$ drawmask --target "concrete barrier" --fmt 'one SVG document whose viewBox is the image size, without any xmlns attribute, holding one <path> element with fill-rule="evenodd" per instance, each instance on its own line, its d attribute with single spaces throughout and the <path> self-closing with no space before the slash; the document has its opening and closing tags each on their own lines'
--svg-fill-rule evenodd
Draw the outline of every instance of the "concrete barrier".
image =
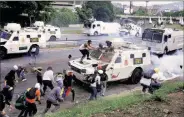
<svg viewBox="0 0 184 117">
<path fill-rule="evenodd" d="M 78 27 L 83 27 L 83 24 L 70 24 L 69 27 L 77 28 Z"/>
</svg>

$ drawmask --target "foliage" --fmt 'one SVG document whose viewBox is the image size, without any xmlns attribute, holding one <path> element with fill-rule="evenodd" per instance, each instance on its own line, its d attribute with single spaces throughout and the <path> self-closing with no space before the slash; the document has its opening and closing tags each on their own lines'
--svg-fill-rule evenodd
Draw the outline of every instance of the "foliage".
<svg viewBox="0 0 184 117">
<path fill-rule="evenodd" d="M 72 10 L 65 8 L 61 8 L 63 9 L 54 9 L 56 10 L 52 11 L 51 16 L 52 17 L 49 22 L 50 23 L 54 25 L 61 26 L 68 26 L 68 24 L 73 24 L 78 23 L 78 19 L 79 21 L 78 16 L 78 15 L 73 12 L 72 11 Z"/>
<path fill-rule="evenodd" d="M 92 10 L 89 8 L 84 7 L 82 8 L 77 8 L 75 9 L 79 17 L 80 22 L 85 22 L 92 17 Z"/>
<path fill-rule="evenodd" d="M 80 21 L 84 23 L 87 20 L 91 18 L 92 18 L 92 15 L 96 20 L 105 21 L 113 21 L 114 19 L 114 11 L 112 3 L 109 1 L 88 1 L 84 3 L 81 9 L 80 8 L 76 8 L 77 13 L 80 19 Z"/>
<path fill-rule="evenodd" d="M 123 15 L 124 13 L 124 9 L 123 8 L 115 7 L 114 5 L 114 14 L 119 15 Z"/>
<path fill-rule="evenodd" d="M 45 2 L 37 1 L 4 1 L 0 2 L 1 11 L 2 9 L 3 11 L 3 16 L 0 16 L 4 18 L 5 19 L 1 19 L 6 21 L 2 21 L 0 22 L 5 22 L 10 19 L 13 21 L 15 20 L 13 19 L 18 19 L 19 15 L 25 13 L 23 14 L 28 14 L 28 16 L 31 20 L 31 16 L 32 17 L 36 19 L 39 16 L 40 12 L 40 11 L 44 11 L 46 7 L 51 6 L 49 5 L 53 2 L 49 1 L 43 1 Z M 12 18 L 11 19 L 12 13 L 14 18 Z M 5 16 L 4 15 L 4 14 L 10 14 Z M 47 15 L 49 14 L 44 14 Z"/>
<path fill-rule="evenodd" d="M 135 12 L 134 14 L 139 16 L 143 16 L 147 14 L 146 13 L 145 8 L 141 7 L 138 7 L 140 8 L 136 11 Z"/>
<path fill-rule="evenodd" d="M 167 93 L 168 94 L 179 89 L 183 88 L 184 83 L 181 81 L 173 81 L 171 82 L 167 82 L 162 85 L 164 86 L 160 88 L 156 93 L 151 96 L 142 96 L 139 92 L 135 92 L 135 90 L 133 94 L 128 93 L 126 94 L 117 95 L 109 97 L 106 97 L 102 99 L 100 99 L 96 101 L 92 101 L 86 104 L 81 104 L 69 110 L 63 110 L 59 112 L 52 114 L 48 114 L 47 117 L 87 117 L 92 115 L 96 113 L 99 113 L 112 111 L 116 109 L 125 109 L 132 105 L 133 104 L 137 104 L 142 103 L 142 102 L 151 100 L 155 98 L 156 95 L 158 99 L 159 98 L 164 99 L 167 97 Z"/>
<path fill-rule="evenodd" d="M 176 17 L 183 16 L 184 18 L 184 10 L 180 11 L 174 12 L 163 12 L 163 16 L 167 16 L 170 17 L 168 16 Z"/>
</svg>

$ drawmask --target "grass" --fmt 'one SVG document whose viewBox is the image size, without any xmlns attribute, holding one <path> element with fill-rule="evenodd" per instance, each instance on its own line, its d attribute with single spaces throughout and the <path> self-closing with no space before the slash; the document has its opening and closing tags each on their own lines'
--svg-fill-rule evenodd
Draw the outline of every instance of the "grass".
<svg viewBox="0 0 184 117">
<path fill-rule="evenodd" d="M 166 25 L 167 28 L 174 28 L 179 29 L 184 31 L 184 27 L 180 25 L 176 24 L 172 24 L 174 25 Z"/>
<path fill-rule="evenodd" d="M 84 32 L 81 30 L 66 30 L 62 31 L 62 34 L 82 34 Z"/>
<path fill-rule="evenodd" d="M 53 114 L 49 114 L 45 117 L 88 117 L 93 115 L 94 114 L 99 113 L 103 113 L 115 110 L 116 109 L 125 109 L 129 107 L 134 104 L 138 104 L 144 101 L 149 100 L 158 100 L 156 99 L 162 100 L 166 100 L 166 94 L 170 93 L 182 88 L 184 83 L 180 81 L 173 81 L 175 82 L 170 82 L 164 83 L 162 88 L 156 91 L 154 95 L 150 96 L 144 96 L 140 94 L 140 91 L 136 91 L 132 93 L 126 94 L 128 95 L 121 94 L 117 96 L 111 96 L 100 99 L 96 101 L 92 101 L 86 104 L 81 104 L 70 109 L 63 110 L 59 112 Z"/>
</svg>

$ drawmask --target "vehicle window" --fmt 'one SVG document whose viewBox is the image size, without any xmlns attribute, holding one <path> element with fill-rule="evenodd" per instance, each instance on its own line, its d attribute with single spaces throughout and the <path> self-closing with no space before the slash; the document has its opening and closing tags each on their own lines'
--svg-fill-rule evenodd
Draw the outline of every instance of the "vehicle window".
<svg viewBox="0 0 184 117">
<path fill-rule="evenodd" d="M 100 55 L 101 57 L 102 52 L 99 50 L 93 50 L 90 55 L 92 57 L 96 59 L 99 59 Z"/>
<path fill-rule="evenodd" d="M 151 41 L 152 39 L 152 37 L 153 33 L 149 31 L 147 31 L 143 33 L 142 39 L 145 40 Z"/>
<path fill-rule="evenodd" d="M 20 39 L 18 37 L 14 37 L 13 40 L 14 41 L 18 41 Z"/>
<path fill-rule="evenodd" d="M 111 62 L 112 59 L 114 55 L 114 52 L 104 52 L 100 58 L 101 61 L 106 62 Z"/>
<path fill-rule="evenodd" d="M 154 33 L 153 36 L 152 41 L 157 43 L 161 43 L 162 41 L 162 34 L 156 33 Z"/>
<path fill-rule="evenodd" d="M 6 40 L 10 40 L 9 39 L 11 36 L 12 35 L 8 33 L 3 31 L 0 31 L 0 38 L 2 38 Z"/>
<path fill-rule="evenodd" d="M 121 63 L 122 62 L 121 57 L 117 57 L 115 61 L 115 63 Z"/>
<path fill-rule="evenodd" d="M 93 25 L 93 30 L 95 27 L 95 25 Z"/>
<path fill-rule="evenodd" d="M 97 24 L 97 27 L 100 27 L 100 24 Z"/>
<path fill-rule="evenodd" d="M 27 38 L 30 38 L 30 35 L 27 35 Z"/>
</svg>

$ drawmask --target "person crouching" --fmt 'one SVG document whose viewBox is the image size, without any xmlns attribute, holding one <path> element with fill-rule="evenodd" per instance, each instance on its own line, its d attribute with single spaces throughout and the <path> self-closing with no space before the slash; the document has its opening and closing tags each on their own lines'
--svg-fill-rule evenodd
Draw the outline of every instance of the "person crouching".
<svg viewBox="0 0 184 117">
<path fill-rule="evenodd" d="M 46 103 L 46 108 L 43 113 L 44 114 L 48 112 L 48 111 L 51 107 L 51 105 L 54 105 L 55 107 L 52 111 L 53 113 L 55 109 L 56 110 L 59 109 L 60 105 L 59 102 L 63 101 L 62 94 L 63 83 L 63 79 L 61 78 L 57 78 L 56 82 L 57 84 L 57 86 L 53 89 L 51 91 L 47 98 L 47 103 L 46 101 L 47 105 Z"/>
</svg>

